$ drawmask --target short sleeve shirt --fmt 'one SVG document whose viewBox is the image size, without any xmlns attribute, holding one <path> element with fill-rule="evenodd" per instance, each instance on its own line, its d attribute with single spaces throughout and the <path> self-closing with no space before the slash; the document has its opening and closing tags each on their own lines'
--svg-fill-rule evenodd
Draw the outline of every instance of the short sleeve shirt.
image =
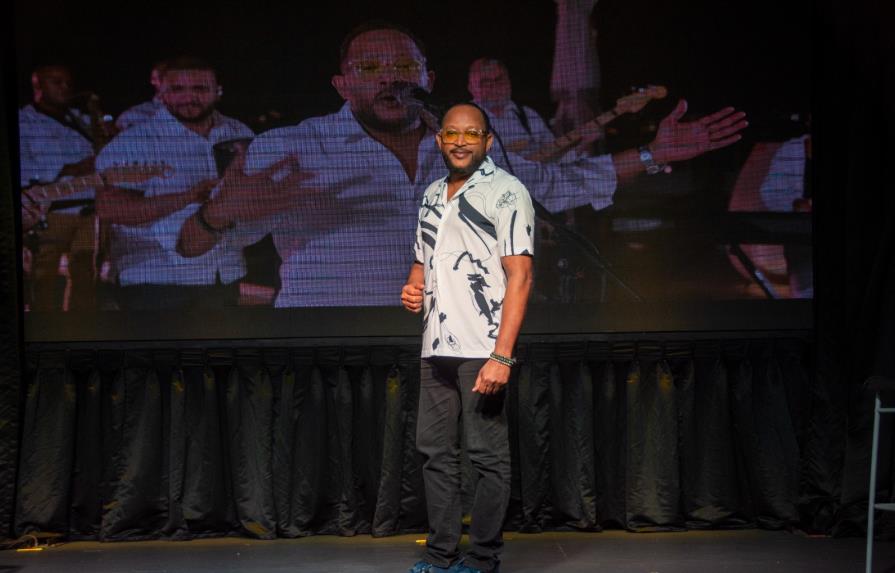
<svg viewBox="0 0 895 573">
<path fill-rule="evenodd" d="M 225 233 L 220 242 L 207 252 L 197 257 L 184 257 L 177 252 L 177 243 L 181 227 L 200 207 L 200 203 L 191 203 L 148 224 L 136 225 L 111 224 L 111 259 L 119 283 L 124 286 L 148 284 L 200 286 L 214 284 L 218 281 L 229 284 L 243 277 L 246 271 L 242 253 L 243 245 L 233 233 Z M 217 112 L 213 114 L 214 126 L 206 139 L 186 127 L 163 106 L 153 117 L 119 134 L 101 151 L 96 161 L 97 169 L 101 171 L 117 166 L 137 163 L 162 164 L 171 168 L 171 173 L 164 177 L 154 177 L 144 182 L 119 185 L 142 193 L 144 197 L 154 197 L 185 192 L 203 180 L 216 179 L 219 175 L 214 156 L 214 144 L 223 141 L 252 138 L 253 132 L 242 123 Z"/>
<path fill-rule="evenodd" d="M 807 158 L 806 147 L 807 134 L 784 142 L 775 153 L 771 160 L 767 175 L 760 187 L 760 193 L 763 205 L 767 210 L 778 212 L 792 212 L 795 201 L 804 197 L 804 179 Z"/>
<path fill-rule="evenodd" d="M 416 261 L 424 265 L 425 276 L 423 357 L 442 356 L 473 358 L 487 358 L 493 350 L 500 326 L 502 306 L 506 289 L 506 278 L 500 257 L 516 255 L 533 255 L 534 212 L 529 193 L 519 180 L 496 166 L 489 157 L 448 202 L 446 177 L 436 181 L 426 190 L 419 213 L 415 251 Z"/>
<path fill-rule="evenodd" d="M 511 101 L 498 113 L 494 110 L 489 108 L 482 102 L 475 102 L 488 113 L 492 131 L 496 132 L 499 136 L 502 144 L 511 149 L 519 151 L 524 150 L 523 155 L 528 154 L 536 151 L 543 147 L 552 145 L 556 138 L 551 132 L 546 124 L 536 111 L 526 106 L 521 106 Z"/>
<path fill-rule="evenodd" d="M 62 169 L 68 164 L 78 163 L 94 154 L 93 146 L 84 134 L 73 127 L 76 123 L 89 124 L 89 118 L 76 109 L 69 109 L 68 114 L 72 124 L 66 125 L 39 111 L 30 103 L 19 111 L 19 140 L 21 184 L 23 188 L 36 183 L 49 183 L 57 180 Z M 78 192 L 67 194 L 65 200 L 94 199 L 95 189 L 89 188 Z M 79 213 L 83 207 L 77 206 L 61 210 L 62 213 Z"/>
</svg>

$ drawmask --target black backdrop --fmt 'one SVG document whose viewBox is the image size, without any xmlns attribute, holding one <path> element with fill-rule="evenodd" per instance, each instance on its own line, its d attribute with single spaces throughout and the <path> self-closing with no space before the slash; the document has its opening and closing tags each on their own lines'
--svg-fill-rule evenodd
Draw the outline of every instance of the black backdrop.
<svg viewBox="0 0 895 573">
<path fill-rule="evenodd" d="M 708 332 L 677 338 L 646 334 L 638 340 L 595 340 L 568 345 L 554 340 L 527 343 L 514 391 L 515 488 L 510 527 L 622 525 L 631 528 L 759 525 L 794 526 L 831 534 L 862 534 L 866 509 L 871 399 L 860 386 L 868 374 L 895 374 L 895 276 L 893 272 L 893 201 L 887 175 L 893 151 L 891 140 L 893 74 L 885 59 L 895 47 L 883 1 L 845 8 L 825 4 L 814 16 L 815 140 L 816 326 L 812 341 L 792 336 L 747 340 Z M 23 357 L 17 318 L 17 253 L 7 156 L 4 152 L 0 286 L 4 300 L 0 398 L 0 516 L 9 535 L 33 528 L 108 538 L 239 533 L 262 536 L 365 531 L 388 533 L 423 526 L 417 474 L 407 431 L 412 425 L 415 346 L 339 344 L 315 349 L 261 348 L 256 342 L 220 351 L 170 343 L 152 350 L 27 348 L 28 372 L 18 376 Z M 879 497 L 892 500 L 892 430 L 884 425 Z M 5 147 L 14 136 L 10 50 L 3 50 Z M 267 484 L 247 497 L 244 484 Z"/>
</svg>

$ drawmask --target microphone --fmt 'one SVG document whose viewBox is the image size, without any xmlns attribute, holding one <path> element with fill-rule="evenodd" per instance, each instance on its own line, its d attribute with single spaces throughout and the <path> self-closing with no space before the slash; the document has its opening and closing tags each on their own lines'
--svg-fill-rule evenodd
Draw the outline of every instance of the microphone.
<svg viewBox="0 0 895 573">
<path fill-rule="evenodd" d="M 426 90 L 417 84 L 399 81 L 392 84 L 392 91 L 398 102 L 411 108 L 417 108 L 421 119 L 431 131 L 436 132 L 440 129 L 440 125 L 444 110 L 439 106 L 431 102 L 431 94 Z"/>
<path fill-rule="evenodd" d="M 394 94 L 400 103 L 414 107 L 420 107 L 434 114 L 440 118 L 443 113 L 443 109 L 434 103 L 430 92 L 416 84 L 408 82 L 394 82 L 393 86 Z"/>
<path fill-rule="evenodd" d="M 214 160 L 219 177 L 223 177 L 231 163 L 239 156 L 245 154 L 253 138 L 244 137 L 240 138 L 228 139 L 215 142 L 212 147 Z"/>
</svg>

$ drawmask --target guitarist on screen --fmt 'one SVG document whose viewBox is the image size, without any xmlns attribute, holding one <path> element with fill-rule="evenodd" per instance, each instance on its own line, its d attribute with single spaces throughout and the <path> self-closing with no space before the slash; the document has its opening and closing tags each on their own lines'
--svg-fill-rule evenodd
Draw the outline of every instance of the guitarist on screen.
<svg viewBox="0 0 895 573">
<path fill-rule="evenodd" d="M 63 253 L 67 255 L 67 269 L 72 282 L 68 298 L 70 309 L 92 308 L 94 304 L 93 261 L 95 239 L 93 210 L 94 188 L 84 188 L 60 201 L 50 204 L 43 203 L 30 196 L 28 187 L 93 174 L 95 154 L 89 116 L 72 106 L 73 82 L 71 71 L 65 66 L 53 64 L 36 67 L 31 76 L 33 102 L 19 110 L 20 164 L 24 229 L 38 225 L 44 229 L 32 236 L 30 249 L 32 258 L 31 295 L 30 309 L 44 311 L 61 310 L 64 298 L 59 278 Z"/>
<path fill-rule="evenodd" d="M 473 98 L 473 102 L 487 112 L 493 129 L 500 134 L 502 142 L 508 150 L 518 152 L 528 149 L 534 149 L 548 145 L 553 141 L 554 136 L 540 115 L 534 110 L 526 106 L 521 106 L 512 100 L 512 84 L 508 69 L 502 61 L 490 58 L 479 58 L 470 65 L 467 89 Z"/>
</svg>

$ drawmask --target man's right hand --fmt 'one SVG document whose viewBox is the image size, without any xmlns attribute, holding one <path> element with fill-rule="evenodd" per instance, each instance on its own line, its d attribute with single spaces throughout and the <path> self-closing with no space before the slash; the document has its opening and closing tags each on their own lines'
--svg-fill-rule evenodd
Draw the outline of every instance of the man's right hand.
<svg viewBox="0 0 895 573">
<path fill-rule="evenodd" d="M 45 214 L 40 204 L 31 202 L 23 197 L 21 214 L 22 220 L 22 229 L 25 233 L 35 227 L 45 216 Z"/>
<path fill-rule="evenodd" d="M 415 313 L 419 313 L 422 309 L 424 289 L 424 284 L 420 282 L 406 283 L 402 289 L 401 298 L 403 306 L 409 311 Z"/>
<path fill-rule="evenodd" d="M 191 196 L 191 203 L 203 203 L 208 199 L 213 189 L 219 184 L 220 180 L 218 179 L 204 179 L 193 186 L 187 191 Z"/>
<path fill-rule="evenodd" d="M 223 225 L 238 221 L 250 221 L 260 219 L 275 213 L 301 209 L 304 203 L 319 194 L 319 190 L 306 184 L 307 180 L 313 178 L 313 174 L 294 169 L 295 157 L 285 157 L 257 173 L 248 176 L 244 171 L 245 153 L 237 156 L 225 172 L 216 197 L 211 201 L 206 216 L 209 222 L 218 222 Z M 288 169 L 287 177 L 274 181 L 273 175 Z"/>
</svg>

